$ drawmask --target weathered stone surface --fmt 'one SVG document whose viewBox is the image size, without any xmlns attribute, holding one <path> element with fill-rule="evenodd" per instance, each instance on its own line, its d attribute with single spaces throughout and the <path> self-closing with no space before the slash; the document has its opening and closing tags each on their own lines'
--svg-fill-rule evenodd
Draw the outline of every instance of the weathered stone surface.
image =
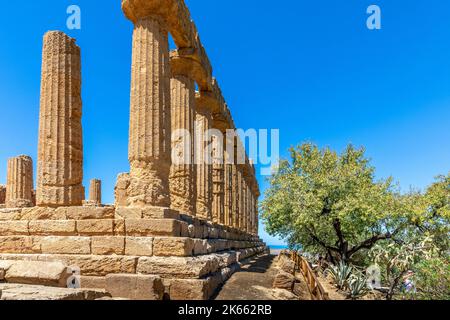
<svg viewBox="0 0 450 320">
<path fill-rule="evenodd" d="M 126 298 L 134 300 L 162 300 L 164 292 L 164 287 L 161 278 L 157 276 L 142 275 L 115 274 L 106 276 L 106 290 L 114 297 Z"/>
<path fill-rule="evenodd" d="M 171 219 L 129 219 L 125 221 L 125 227 L 127 235 L 134 236 L 141 236 L 139 235 L 148 236 L 179 236 L 181 233 L 181 226 L 179 221 Z"/>
<path fill-rule="evenodd" d="M 189 238 L 177 238 L 173 237 L 159 238 L 158 237 L 153 239 L 153 254 L 156 256 L 164 256 L 169 257 L 174 256 L 183 257 L 190 256 L 194 255 L 194 251 L 195 243 L 193 239 Z"/>
<path fill-rule="evenodd" d="M 33 237 L 25 236 L 0 236 L 0 253 L 19 253 L 17 254 L 23 253 L 27 254 L 36 253 L 41 253 L 41 247 L 40 242 Z"/>
<path fill-rule="evenodd" d="M 31 157 L 27 156 L 21 156 L 8 159 L 7 177 L 6 194 L 5 205 L 6 203 L 6 208 L 20 208 L 33 206 L 32 192 L 33 190 L 33 165 Z"/>
<path fill-rule="evenodd" d="M 82 235 L 114 235 L 114 220 L 110 219 L 104 219 L 98 220 L 82 220 L 76 221 L 77 232 Z"/>
<path fill-rule="evenodd" d="M 212 116 L 211 111 L 207 106 L 197 104 L 196 107 L 195 133 L 197 145 L 196 148 L 196 162 L 197 166 L 196 170 L 197 174 L 197 208 L 196 215 L 208 221 L 212 221 L 212 192 L 213 188 L 212 181 L 212 154 L 207 153 L 209 146 L 211 143 L 211 136 L 206 133 L 211 129 Z"/>
<path fill-rule="evenodd" d="M 113 255 L 111 254 L 119 255 L 123 255 L 125 251 L 125 238 L 120 236 L 93 236 L 92 239 L 92 254 L 97 255 Z"/>
<path fill-rule="evenodd" d="M 4 185 L 0 185 L 0 205 L 4 205 L 6 200 L 6 186 Z"/>
<path fill-rule="evenodd" d="M 196 167 L 194 163 L 194 141 L 192 141 L 194 136 L 195 114 L 195 85 L 194 80 L 187 75 L 178 74 L 176 69 L 172 67 L 171 92 L 171 111 L 172 115 L 171 119 L 172 133 L 172 164 L 170 172 L 170 181 L 171 207 L 175 210 L 190 215 L 195 215 L 196 207 Z"/>
<path fill-rule="evenodd" d="M 30 234 L 37 235 L 54 235 L 54 236 L 58 235 L 65 236 L 76 235 L 76 225 L 75 221 L 67 220 L 42 220 L 38 221 L 29 221 L 29 230 Z"/>
<path fill-rule="evenodd" d="M 10 283 L 41 285 L 61 287 L 67 287 L 67 280 L 70 275 L 67 271 L 67 266 L 59 262 L 50 262 L 28 261 L 10 261 L 11 265 L 6 270 L 5 280 Z"/>
<path fill-rule="evenodd" d="M 295 265 L 294 261 L 293 261 L 289 259 L 284 259 L 280 261 L 279 266 L 281 270 L 285 272 L 293 275 L 295 271 Z"/>
<path fill-rule="evenodd" d="M 171 124 L 170 115 L 170 77 L 168 31 L 164 21 L 154 16 L 147 16 L 136 21 L 133 36 L 132 63 L 132 73 L 130 117 L 129 158 L 131 170 L 126 183 L 119 183 L 127 185 L 126 194 L 126 205 L 140 207 L 149 205 L 159 207 L 170 207 L 169 177 L 171 158 L 171 138 L 169 134 Z"/>
<path fill-rule="evenodd" d="M 171 300 L 190 300 L 188 301 L 197 300 L 206 300 L 209 298 L 210 288 L 208 280 L 202 279 L 176 279 L 171 282 L 170 289 L 170 296 Z"/>
<path fill-rule="evenodd" d="M 39 240 L 41 247 L 42 253 L 49 254 L 91 254 L 91 239 L 88 237 L 62 237 L 50 236 L 48 237 L 43 237 Z"/>
<path fill-rule="evenodd" d="M 200 278 L 204 276 L 217 271 L 219 267 L 219 259 L 213 255 L 207 255 L 209 256 L 191 257 L 143 257 L 139 258 L 137 268 L 137 273 L 148 274 L 157 274 L 164 278 Z"/>
<path fill-rule="evenodd" d="M 92 179 L 90 182 L 89 195 L 89 203 L 93 205 L 101 205 L 102 203 L 101 180 L 96 179 Z"/>
<path fill-rule="evenodd" d="M 284 289 L 292 292 L 295 281 L 295 277 L 291 274 L 287 273 L 283 271 L 280 271 L 276 277 L 275 277 L 273 285 L 273 288 L 278 289 Z"/>
<path fill-rule="evenodd" d="M 102 290 L 71 289 L 32 285 L 14 284 L 0 284 L 0 300 L 48 300 L 52 301 L 65 300 L 94 300 L 110 296 L 109 294 Z"/>
<path fill-rule="evenodd" d="M 5 236 L 16 235 L 28 235 L 28 221 L 0 221 L 0 235 Z"/>
<path fill-rule="evenodd" d="M 86 289 L 106 289 L 106 277 L 86 276 L 81 275 L 80 278 L 80 282 L 81 288 Z"/>
<path fill-rule="evenodd" d="M 153 254 L 153 238 L 147 237 L 126 237 L 125 250 L 125 254 L 131 256 L 152 256 Z"/>
<path fill-rule="evenodd" d="M 83 276 L 105 276 L 112 273 L 136 273 L 137 258 L 129 256 L 108 256 L 86 255 L 51 254 L 6 254 L 0 254 L 0 260 L 16 260 L 39 261 L 49 262 L 50 261 L 59 261 L 66 265 L 79 267 Z"/>
<path fill-rule="evenodd" d="M 116 218 L 131 219 L 179 219 L 180 217 L 179 212 L 175 211 L 168 208 L 146 206 L 148 207 L 117 207 L 116 212 Z"/>
<path fill-rule="evenodd" d="M 75 44 L 75 40 L 70 38 L 62 32 L 53 31 L 48 33 L 44 36 L 41 89 L 38 159 L 37 190 L 37 205 L 43 207 L 47 206 L 52 207 L 81 205 L 84 198 L 84 189 L 82 185 L 83 175 L 83 149 L 81 117 L 82 113 L 81 88 L 81 69 L 80 48 Z M 66 132 L 62 137 L 58 132 Z M 53 99 L 59 95 L 62 99 Z"/>
<path fill-rule="evenodd" d="M 115 207 L 68 207 L 66 208 L 58 208 L 57 211 L 65 212 L 67 219 L 80 220 L 110 219 L 114 219 L 115 213 Z"/>
</svg>

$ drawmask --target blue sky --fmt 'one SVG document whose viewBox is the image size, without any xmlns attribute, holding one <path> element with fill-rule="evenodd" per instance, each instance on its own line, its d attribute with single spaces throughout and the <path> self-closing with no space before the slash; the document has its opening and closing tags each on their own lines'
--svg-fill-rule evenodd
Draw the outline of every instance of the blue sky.
<svg viewBox="0 0 450 320">
<path fill-rule="evenodd" d="M 393 176 L 406 191 L 411 185 L 422 189 L 433 181 L 433 177 L 450 169 L 450 9 L 450 2 L 446 0 L 417 0 L 413 1 L 357 0 L 282 0 L 275 2 L 268 0 L 186 0 L 199 31 L 237 126 L 241 128 L 280 129 L 282 157 L 290 146 L 307 140 L 341 151 L 348 142 L 366 146 L 368 156 L 372 158 L 379 177 Z M 85 186 L 91 178 L 103 179 L 105 202 L 113 202 L 113 190 L 117 174 L 128 171 L 127 153 L 132 25 L 123 17 L 119 0 L 44 0 L 38 1 L 26 0 L 19 3 L 4 1 L 0 16 L 0 183 L 6 183 L 6 158 L 28 153 L 36 162 L 42 36 L 48 30 L 59 29 L 76 38 L 82 49 L 85 175 Z M 372 32 L 366 28 L 366 8 L 372 4 L 380 5 L 382 12 L 382 30 Z M 80 5 L 82 12 L 82 29 L 75 31 L 66 30 L 66 8 L 72 4 Z M 261 232 L 269 244 L 281 243 Z M 268 186 L 260 176 L 262 190 Z"/>
</svg>

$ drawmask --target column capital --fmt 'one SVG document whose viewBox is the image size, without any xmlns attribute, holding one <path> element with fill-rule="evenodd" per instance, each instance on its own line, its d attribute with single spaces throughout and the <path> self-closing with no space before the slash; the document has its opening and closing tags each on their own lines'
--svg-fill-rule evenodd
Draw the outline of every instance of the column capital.
<svg viewBox="0 0 450 320">
<path fill-rule="evenodd" d="M 212 80 L 211 76 L 212 72 L 209 62 L 205 63 L 199 59 L 200 55 L 196 54 L 197 49 L 193 48 L 184 48 L 186 49 L 174 50 L 170 52 L 170 63 L 172 76 L 183 75 L 192 79 L 196 81 L 198 85 L 201 90 L 210 90 Z"/>
</svg>

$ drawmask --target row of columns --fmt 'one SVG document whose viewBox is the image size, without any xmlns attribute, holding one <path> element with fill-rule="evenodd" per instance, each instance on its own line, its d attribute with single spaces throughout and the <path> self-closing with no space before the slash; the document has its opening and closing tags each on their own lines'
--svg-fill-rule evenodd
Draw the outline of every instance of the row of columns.
<svg viewBox="0 0 450 320">
<path fill-rule="evenodd" d="M 186 214 L 253 233 L 257 233 L 257 197 L 250 183 L 251 177 L 244 174 L 244 165 L 224 164 L 223 152 L 211 146 L 219 146 L 218 137 L 206 137 L 206 132 L 213 128 L 214 121 L 211 107 L 196 95 L 195 84 L 195 75 L 192 67 L 179 68 L 179 63 L 171 65 L 168 40 L 168 27 L 165 20 L 161 17 L 149 15 L 140 17 L 134 23 L 132 56 L 129 149 L 130 173 L 127 179 L 126 201 L 119 202 L 128 206 L 143 206 L 168 207 Z M 210 147 L 213 163 L 203 158 L 208 155 Z"/>
<path fill-rule="evenodd" d="M 254 176 L 246 174 L 245 166 L 225 163 L 226 154 L 219 149 L 218 137 L 205 137 L 205 133 L 215 125 L 211 106 L 196 93 L 194 75 L 171 66 L 170 61 L 167 24 L 163 18 L 155 16 L 143 16 L 136 21 L 133 33 L 130 112 L 129 153 L 130 171 L 126 187 L 126 206 L 139 206 L 170 207 L 183 213 L 253 233 L 257 233 L 257 195 L 254 191 Z M 83 168 L 81 77 L 80 49 L 73 39 L 61 32 L 49 32 L 44 36 L 42 70 L 38 150 L 36 205 L 43 207 L 80 206 L 84 203 Z M 6 189 L 6 206 L 21 207 L 33 205 L 32 160 L 28 157 L 19 157 L 11 161 Z M 101 183 L 95 179 L 91 183 L 89 203 L 101 204 Z M 171 134 L 177 130 L 188 132 L 191 140 L 173 139 Z M 178 150 L 182 150 L 184 157 L 189 157 L 189 161 L 172 164 L 172 157 L 176 159 Z M 210 147 L 213 164 L 203 158 L 208 154 Z"/>
</svg>

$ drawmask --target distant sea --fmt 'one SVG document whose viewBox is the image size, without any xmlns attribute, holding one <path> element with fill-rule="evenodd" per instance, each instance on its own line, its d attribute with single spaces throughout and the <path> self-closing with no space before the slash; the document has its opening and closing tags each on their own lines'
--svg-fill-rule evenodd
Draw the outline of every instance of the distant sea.
<svg viewBox="0 0 450 320">
<path fill-rule="evenodd" d="M 279 253 L 283 250 L 288 249 L 288 246 L 282 245 L 269 245 L 270 251 L 271 254 L 274 255 L 279 255 Z"/>
</svg>

